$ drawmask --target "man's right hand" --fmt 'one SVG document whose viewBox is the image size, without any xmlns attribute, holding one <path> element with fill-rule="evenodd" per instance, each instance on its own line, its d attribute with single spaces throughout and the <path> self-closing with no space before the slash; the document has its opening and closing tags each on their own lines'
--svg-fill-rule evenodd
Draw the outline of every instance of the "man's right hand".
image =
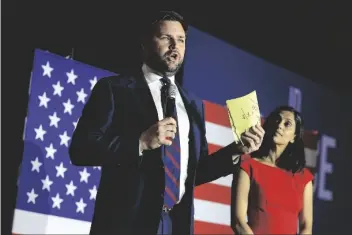
<svg viewBox="0 0 352 235">
<path fill-rule="evenodd" d="M 177 124 L 174 118 L 168 117 L 158 122 L 142 133 L 140 138 L 139 140 L 141 145 L 142 151 L 154 149 L 159 147 L 162 145 L 170 145 L 172 144 L 172 140 L 174 139 L 177 128 Z"/>
</svg>

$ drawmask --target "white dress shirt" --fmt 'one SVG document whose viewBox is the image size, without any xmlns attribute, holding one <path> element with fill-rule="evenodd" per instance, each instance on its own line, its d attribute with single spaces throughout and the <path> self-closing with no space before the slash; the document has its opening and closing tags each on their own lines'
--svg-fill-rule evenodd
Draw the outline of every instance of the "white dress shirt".
<svg viewBox="0 0 352 235">
<path fill-rule="evenodd" d="M 180 140 L 180 176 L 179 197 L 179 201 L 180 201 L 185 192 L 185 183 L 187 176 L 187 171 L 189 155 L 189 135 L 190 125 L 188 115 L 181 96 L 177 88 L 177 90 L 175 102 L 178 119 L 178 124 Z M 162 106 L 161 99 L 161 90 L 162 84 L 160 80 L 162 76 L 156 74 L 150 67 L 143 63 L 142 69 L 143 73 L 148 85 L 150 90 L 157 110 L 158 116 L 159 121 L 164 119 Z M 173 85 L 175 83 L 175 76 L 168 77 Z"/>
</svg>

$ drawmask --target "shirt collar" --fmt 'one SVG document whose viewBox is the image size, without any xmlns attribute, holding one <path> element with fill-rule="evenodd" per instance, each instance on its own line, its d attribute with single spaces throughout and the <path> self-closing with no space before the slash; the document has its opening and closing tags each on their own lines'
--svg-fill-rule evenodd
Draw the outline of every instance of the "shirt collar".
<svg viewBox="0 0 352 235">
<path fill-rule="evenodd" d="M 163 77 L 155 73 L 153 69 L 148 66 L 148 65 L 144 63 L 142 67 L 142 70 L 144 75 L 148 85 L 149 84 L 150 84 L 160 80 Z M 171 81 L 172 84 L 175 84 L 175 75 L 168 77 Z"/>
</svg>

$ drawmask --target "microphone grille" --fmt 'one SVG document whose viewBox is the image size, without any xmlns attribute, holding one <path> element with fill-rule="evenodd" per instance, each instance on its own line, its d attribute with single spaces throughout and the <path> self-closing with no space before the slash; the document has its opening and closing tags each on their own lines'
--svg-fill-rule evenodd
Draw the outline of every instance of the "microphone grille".
<svg viewBox="0 0 352 235">
<path fill-rule="evenodd" d="M 176 92 L 177 88 L 176 85 L 172 84 L 170 84 L 169 91 L 168 92 L 168 96 L 175 99 L 176 97 Z"/>
</svg>

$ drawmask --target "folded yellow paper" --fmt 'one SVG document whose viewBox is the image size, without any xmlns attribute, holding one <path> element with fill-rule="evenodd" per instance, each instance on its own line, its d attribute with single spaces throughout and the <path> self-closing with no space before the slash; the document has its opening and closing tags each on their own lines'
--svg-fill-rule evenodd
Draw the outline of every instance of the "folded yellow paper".
<svg viewBox="0 0 352 235">
<path fill-rule="evenodd" d="M 260 112 L 257 97 L 256 91 L 252 91 L 252 92 L 244 96 L 226 101 L 226 104 L 228 109 L 229 117 L 235 139 L 235 142 L 242 142 L 240 138 L 241 135 L 250 128 L 260 122 Z"/>
</svg>

